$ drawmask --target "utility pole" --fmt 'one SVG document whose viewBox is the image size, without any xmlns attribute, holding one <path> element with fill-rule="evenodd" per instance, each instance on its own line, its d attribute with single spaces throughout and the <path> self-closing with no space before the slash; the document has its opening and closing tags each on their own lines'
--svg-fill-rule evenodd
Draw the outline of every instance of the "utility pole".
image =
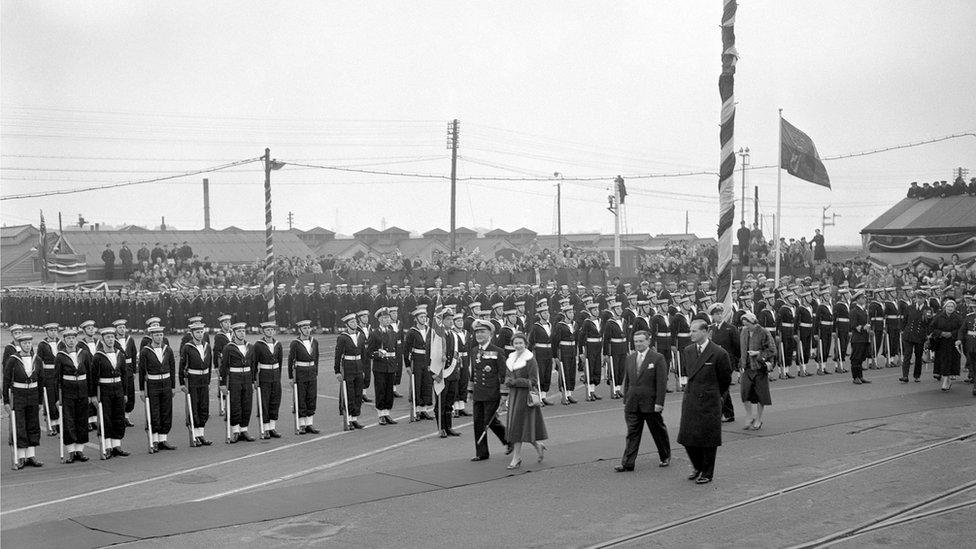
<svg viewBox="0 0 976 549">
<path fill-rule="evenodd" d="M 207 230 L 211 229 L 210 210 L 209 180 L 205 177 L 203 180 L 203 203 L 204 211 L 204 229 Z"/>
<path fill-rule="evenodd" d="M 459 121 L 455 119 L 448 123 L 447 134 L 447 148 L 452 151 L 451 164 L 451 202 L 450 225 L 450 252 L 453 254 L 456 250 L 456 175 L 457 161 Z"/>
<path fill-rule="evenodd" d="M 754 223 L 757 227 L 759 224 L 759 190 L 757 184 L 754 188 Z"/>
<path fill-rule="evenodd" d="M 822 227 L 821 231 L 825 236 L 825 230 L 826 226 L 836 226 L 836 217 L 839 217 L 840 215 L 836 213 L 832 213 L 829 217 L 826 212 L 831 208 L 831 204 L 822 208 Z"/>
<path fill-rule="evenodd" d="M 686 210 L 685 223 L 685 229 L 684 234 L 689 234 L 689 224 L 690 226 L 689 219 L 689 212 L 690 211 Z"/>
<path fill-rule="evenodd" d="M 746 167 L 749 163 L 750 151 L 748 147 L 744 148 L 740 148 L 737 154 L 741 157 L 742 175 L 742 183 L 741 204 L 740 208 L 741 214 L 741 219 L 745 222 L 745 207 L 746 185 Z"/>
<path fill-rule="evenodd" d="M 607 196 L 610 203 L 608 209 L 614 216 L 614 266 L 618 268 L 621 266 L 620 257 L 620 187 L 618 182 L 614 180 L 613 187 L 613 195 Z"/>
<path fill-rule="evenodd" d="M 557 192 L 556 196 L 557 220 L 557 250 L 561 250 L 561 182 L 557 182 L 556 186 Z M 559 172 L 554 172 L 554 177 L 562 180 L 562 174 Z"/>
<path fill-rule="evenodd" d="M 293 227 L 293 223 L 294 215 L 292 211 L 289 211 L 287 217 L 288 227 L 290 231 Z"/>
</svg>

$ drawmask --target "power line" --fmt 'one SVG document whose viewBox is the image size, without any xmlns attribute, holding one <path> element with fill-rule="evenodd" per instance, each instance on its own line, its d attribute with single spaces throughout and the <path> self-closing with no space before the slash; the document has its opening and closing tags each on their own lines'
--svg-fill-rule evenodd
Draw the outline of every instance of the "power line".
<svg viewBox="0 0 976 549">
<path fill-rule="evenodd" d="M 823 161 L 828 161 L 865 156 L 902 149 L 915 147 L 945 141 L 963 137 L 976 137 L 976 132 L 964 132 L 926 140 L 897 145 L 865 151 L 824 157 L 820 159 Z M 745 169 L 747 170 L 768 169 L 777 167 L 776 163 L 757 166 L 750 166 Z"/>
<path fill-rule="evenodd" d="M 263 160 L 263 157 L 250 158 L 252 159 L 241 160 L 223 165 L 166 176 L 158 178 L 143 180 L 123 182 L 77 189 L 71 189 L 14 195 L 5 195 L 0 197 L 0 201 L 42 197 L 48 196 L 70 194 L 96 190 L 100 190 L 152 183 L 218 171 L 228 168 Z"/>
</svg>

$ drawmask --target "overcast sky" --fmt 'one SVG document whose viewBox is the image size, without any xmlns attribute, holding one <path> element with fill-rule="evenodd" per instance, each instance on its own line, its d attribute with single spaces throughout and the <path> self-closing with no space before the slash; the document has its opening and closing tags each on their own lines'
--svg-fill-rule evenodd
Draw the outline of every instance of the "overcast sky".
<svg viewBox="0 0 976 549">
<path fill-rule="evenodd" d="M 459 176 L 550 177 L 606 176 L 606 181 L 563 183 L 563 232 L 613 231 L 606 200 L 611 176 L 718 170 L 718 146 L 721 1 L 568 2 L 189 2 L 46 2 L 7 0 L 1 3 L 2 195 L 72 188 L 162 176 L 260 156 L 267 145 L 280 160 L 385 171 L 450 175 L 450 158 L 445 142 L 447 120 L 460 118 Z M 765 1 L 741 2 L 736 27 L 738 49 L 736 147 L 750 147 L 753 166 L 777 163 L 777 110 L 814 140 L 822 156 L 840 155 L 976 130 L 976 32 L 976 3 L 969 1 Z M 976 168 L 976 139 L 970 137 L 870 156 L 826 162 L 833 191 L 783 175 L 783 235 L 811 237 L 825 205 L 841 216 L 826 232 L 828 243 L 860 243 L 859 230 L 903 196 L 909 181 L 951 180 L 954 167 Z M 274 222 L 285 229 L 289 211 L 300 229 L 319 225 L 348 234 L 368 226 L 394 225 L 418 232 L 450 225 L 448 181 L 340 172 L 290 166 L 273 173 Z M 201 175 L 118 190 L 0 202 L 3 224 L 38 223 L 39 209 L 54 226 L 59 210 L 70 223 L 81 213 L 91 222 L 156 226 L 164 215 L 168 224 L 186 230 L 203 227 Z M 718 213 L 716 175 L 628 180 L 628 232 L 683 233 L 687 210 L 691 232 L 714 236 Z M 458 225 L 554 232 L 555 188 L 551 182 L 462 181 L 458 185 Z M 211 174 L 212 226 L 264 227 L 262 168 L 259 163 Z M 775 213 L 776 169 L 746 171 L 751 223 L 753 185 L 759 185 L 761 213 Z M 737 208 L 742 181 L 736 161 Z"/>
</svg>

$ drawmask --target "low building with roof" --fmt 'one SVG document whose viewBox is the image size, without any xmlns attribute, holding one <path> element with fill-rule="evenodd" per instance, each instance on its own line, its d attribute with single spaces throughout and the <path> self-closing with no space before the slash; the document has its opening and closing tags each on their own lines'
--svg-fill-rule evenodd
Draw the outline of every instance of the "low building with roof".
<svg viewBox="0 0 976 549">
<path fill-rule="evenodd" d="M 874 259 L 888 264 L 901 265 L 919 260 L 935 264 L 941 258 L 948 261 L 953 254 L 958 254 L 963 262 L 976 258 L 976 196 L 959 195 L 930 199 L 904 198 L 861 230 L 863 248 Z"/>
</svg>

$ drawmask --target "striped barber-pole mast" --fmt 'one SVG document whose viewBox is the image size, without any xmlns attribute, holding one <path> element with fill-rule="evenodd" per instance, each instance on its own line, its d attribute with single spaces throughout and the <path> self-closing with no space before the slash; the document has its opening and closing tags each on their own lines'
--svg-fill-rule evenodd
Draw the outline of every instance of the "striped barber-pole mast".
<svg viewBox="0 0 976 549">
<path fill-rule="evenodd" d="M 272 162 L 270 156 L 270 149 L 266 147 L 264 156 L 265 166 L 265 181 L 264 185 L 265 199 L 266 241 L 266 254 L 265 271 L 264 294 L 267 304 L 267 320 L 270 322 L 276 322 L 275 293 L 274 266 L 273 237 L 272 234 L 272 210 L 271 197 L 270 174 L 272 167 Z"/>
<path fill-rule="evenodd" d="M 719 176 L 719 191 L 720 213 L 718 228 L 718 262 L 717 269 L 716 302 L 724 304 L 724 318 L 729 319 L 732 313 L 731 283 L 732 279 L 732 255 L 733 249 L 732 232 L 735 210 L 733 174 L 735 165 L 734 136 L 735 109 L 734 94 L 734 80 L 735 66 L 738 56 L 735 46 L 734 24 L 737 7 L 736 0 L 723 0 L 723 13 L 721 25 L 722 41 L 722 71 L 719 81 L 719 89 L 722 102 L 720 132 L 720 144 L 721 150 Z"/>
</svg>

